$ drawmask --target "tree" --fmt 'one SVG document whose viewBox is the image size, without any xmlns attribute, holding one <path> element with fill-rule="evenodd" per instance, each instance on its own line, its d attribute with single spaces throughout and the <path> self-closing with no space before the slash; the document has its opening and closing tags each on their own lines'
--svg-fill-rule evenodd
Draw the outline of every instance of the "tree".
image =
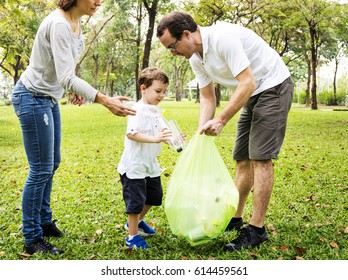
<svg viewBox="0 0 348 280">
<path fill-rule="evenodd" d="M 143 69 L 149 66 L 151 47 L 152 49 L 152 40 L 154 33 L 154 29 L 156 17 L 160 9 L 161 10 L 166 10 L 167 7 L 171 7 L 171 3 L 167 1 L 155 0 L 142 0 L 143 5 L 146 9 L 148 16 L 148 25 L 144 47 L 143 57 L 142 68 Z"/>
<path fill-rule="evenodd" d="M 91 81 L 96 88 L 102 88 L 105 94 L 112 96 L 116 93 L 124 95 L 128 95 L 128 90 L 134 82 L 133 73 L 137 64 L 135 60 L 136 46 L 135 42 L 136 27 L 129 14 L 133 8 L 128 1 L 116 1 L 110 0 L 105 2 L 100 14 L 95 15 L 93 24 L 85 24 L 86 48 L 87 49 L 79 63 L 83 63 L 84 67 L 81 67 L 81 73 L 87 81 Z M 90 71 L 91 68 L 95 70 Z"/>
<path fill-rule="evenodd" d="M 307 31 L 309 35 L 310 64 L 311 68 L 311 108 L 315 110 L 318 109 L 317 100 L 317 68 L 319 64 L 320 52 L 319 54 L 320 47 L 324 45 L 324 43 L 330 41 L 329 36 L 324 36 L 328 34 L 328 29 L 331 25 L 331 21 L 334 16 L 332 12 L 332 6 L 329 2 L 322 0 L 295 0 L 296 5 L 297 3 L 299 13 L 307 25 Z"/>
<path fill-rule="evenodd" d="M 169 78 L 170 78 L 169 89 L 174 93 L 176 101 L 181 101 L 183 96 L 184 87 L 189 81 L 190 75 L 186 75 L 189 70 L 190 72 L 189 64 L 188 60 L 182 57 L 178 56 L 172 56 L 170 52 L 169 52 L 162 47 L 157 49 L 155 49 L 151 60 L 153 65 L 157 65 L 168 74 Z M 156 42 L 155 46 L 160 46 Z"/>
<path fill-rule="evenodd" d="M 330 61 L 335 61 L 335 71 L 333 71 L 333 91 L 335 104 L 337 89 L 337 70 L 341 62 L 341 58 L 346 55 L 348 41 L 346 29 L 348 23 L 347 6 L 338 4 L 328 0 L 291 0 L 287 1 L 277 0 L 192 0 L 184 5 L 187 1 L 141 0 L 105 0 L 95 16 L 91 18 L 83 18 L 82 25 L 86 45 L 86 49 L 77 66 L 76 73 L 96 87 L 111 95 L 117 93 L 131 95 L 136 91 L 137 100 L 141 97 L 135 82 L 141 69 L 150 65 L 161 65 L 170 77 L 170 90 L 175 93 L 176 100 L 180 100 L 184 96 L 185 86 L 190 79 L 188 73 L 190 69 L 188 61 L 167 55 L 163 55 L 163 47 L 152 42 L 155 22 L 158 15 L 169 11 L 186 9 L 194 17 L 198 24 L 204 26 L 213 24 L 220 20 L 240 24 L 252 29 L 277 51 L 289 68 L 295 81 L 307 80 L 307 105 L 316 108 L 317 81 L 317 72 L 320 66 Z M 55 8 L 54 1 L 24 0 L 3 0 L 0 9 L 0 68 L 6 78 L 10 77 L 15 84 L 29 62 L 30 54 L 36 32 L 43 18 Z"/>
<path fill-rule="evenodd" d="M 150 58 L 152 41 L 154 30 L 155 21 L 159 6 L 161 0 L 141 0 L 127 1 L 121 0 L 123 1 L 116 1 L 125 9 L 126 9 L 128 14 L 135 19 L 136 25 L 136 36 L 134 39 L 137 48 L 135 70 L 135 81 L 136 81 L 140 71 L 140 58 L 141 54 L 142 34 L 143 22 L 146 15 L 143 9 L 145 8 L 147 12 L 148 18 L 148 27 L 146 33 L 146 38 L 145 40 L 142 60 L 141 69 L 148 67 Z M 141 98 L 139 89 L 136 85 L 136 100 L 139 100 Z"/>
<path fill-rule="evenodd" d="M 143 0 L 144 7 L 146 8 L 148 15 L 148 26 L 145 43 L 144 50 L 144 54 L 143 58 L 142 69 L 143 69 L 149 66 L 150 53 L 151 49 L 152 38 L 154 33 L 154 26 L 158 8 L 159 0 L 154 0 L 150 1 L 146 0 Z"/>
<path fill-rule="evenodd" d="M 134 44 L 135 52 L 134 54 L 132 51 L 134 63 L 134 70 L 132 79 L 135 86 L 135 97 L 137 101 L 141 98 L 139 89 L 136 83 L 138 77 L 140 72 L 141 65 L 140 63 L 142 51 L 143 24 L 146 14 L 143 5 L 142 0 L 134 0 L 130 1 L 126 0 L 116 1 L 120 8 L 121 13 L 127 16 L 128 20 L 125 18 L 126 21 L 132 22 L 133 27 L 129 30 L 133 31 L 129 32 L 133 35 L 128 35 L 129 39 L 128 43 Z M 128 82 L 126 87 L 130 86 Z M 128 30 L 130 29 L 122 29 L 123 30 Z"/>
<path fill-rule="evenodd" d="M 337 105 L 337 74 L 339 65 L 343 57 L 347 56 L 348 50 L 348 35 L 346 31 L 348 24 L 348 5 L 337 5 L 335 8 L 335 14 L 337 15 L 333 23 L 334 31 L 337 43 L 333 45 L 332 52 L 331 50 L 332 55 L 330 58 L 334 60 L 335 68 L 334 67 L 333 88 L 333 105 Z"/>
<path fill-rule="evenodd" d="M 144 14 L 142 10 L 143 9 L 141 0 L 140 2 L 139 0 L 138 3 L 136 17 L 137 22 L 136 49 L 136 63 L 135 76 L 135 80 L 136 82 L 140 72 L 140 63 L 139 65 L 140 59 L 140 50 L 142 34 L 141 31 L 142 27 L 142 23 L 144 16 Z M 138 100 L 141 98 L 140 94 L 140 90 L 138 86 L 136 86 L 136 100 Z"/>
<path fill-rule="evenodd" d="M 0 7 L 0 68 L 12 78 L 15 85 L 21 74 L 28 64 L 31 50 L 37 29 L 42 20 L 48 13 L 51 9 L 52 3 L 44 1 L 34 0 L 20 0 L 16 1 L 5 1 Z"/>
<path fill-rule="evenodd" d="M 111 15 L 110 17 L 105 20 L 97 30 L 93 28 L 91 32 L 90 30 L 90 34 L 93 33 L 93 35 L 89 41 L 86 49 L 84 53 L 80 59 L 76 66 L 76 75 L 79 75 L 80 67 L 84 60 L 87 56 L 94 45 L 98 43 L 98 38 L 100 34 L 108 23 L 114 16 L 115 15 Z M 99 74 L 98 73 L 98 55 L 94 55 L 94 61 L 95 59 L 97 70 L 96 68 L 95 75 Z M 86 24 L 87 25 L 88 23 L 88 19 Z M 96 84 L 96 80 L 95 83 L 93 84 Z"/>
<path fill-rule="evenodd" d="M 256 19 L 248 27 L 252 29 L 266 41 L 271 47 L 277 51 L 290 71 L 295 84 L 297 84 L 301 81 L 307 80 L 307 87 L 306 91 L 307 93 L 308 107 L 310 103 L 310 90 L 311 72 L 310 74 L 311 65 L 306 62 L 309 62 L 307 41 L 308 36 L 305 30 L 306 26 L 298 13 L 297 6 L 294 1 L 270 0 L 263 0 L 261 8 L 256 10 L 256 14 L 252 17 Z"/>
</svg>

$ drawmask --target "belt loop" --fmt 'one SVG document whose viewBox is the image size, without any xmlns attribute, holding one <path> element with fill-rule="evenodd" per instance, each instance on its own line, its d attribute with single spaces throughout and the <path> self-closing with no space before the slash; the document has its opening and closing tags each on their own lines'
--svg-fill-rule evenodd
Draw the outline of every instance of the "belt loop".
<svg viewBox="0 0 348 280">
<path fill-rule="evenodd" d="M 48 95 L 43 94 L 31 91 L 31 93 L 32 97 L 37 98 L 49 99 L 55 104 L 58 102 L 52 97 Z"/>
</svg>

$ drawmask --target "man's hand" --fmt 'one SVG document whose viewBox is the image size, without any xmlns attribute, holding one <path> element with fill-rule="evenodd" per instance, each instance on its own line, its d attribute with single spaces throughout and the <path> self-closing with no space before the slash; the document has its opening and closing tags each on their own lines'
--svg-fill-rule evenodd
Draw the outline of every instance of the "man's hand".
<svg viewBox="0 0 348 280">
<path fill-rule="evenodd" d="M 205 133 L 204 134 L 211 136 L 216 136 L 221 133 L 222 129 L 224 128 L 224 124 L 220 121 L 216 119 L 212 119 L 207 122 L 199 129 L 199 133 L 201 134 Z"/>
</svg>

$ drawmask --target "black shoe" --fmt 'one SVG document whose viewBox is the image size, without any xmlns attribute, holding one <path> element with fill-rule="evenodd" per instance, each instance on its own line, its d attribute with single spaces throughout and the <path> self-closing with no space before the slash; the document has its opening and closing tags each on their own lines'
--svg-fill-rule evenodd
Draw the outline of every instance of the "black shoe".
<svg viewBox="0 0 348 280">
<path fill-rule="evenodd" d="M 41 225 L 41 227 L 43 231 L 43 236 L 48 237 L 60 237 L 64 236 L 64 233 L 59 230 L 55 224 L 56 220 L 54 220 L 51 224 L 43 225 Z"/>
<path fill-rule="evenodd" d="M 256 230 L 249 226 L 242 228 L 239 236 L 230 243 L 225 246 L 224 248 L 225 250 L 236 251 L 241 249 L 243 248 L 260 246 L 259 245 L 268 239 L 266 230 L 261 235 L 256 232 Z"/>
<path fill-rule="evenodd" d="M 24 245 L 24 248 L 26 253 L 31 255 L 38 252 L 41 252 L 45 254 L 49 253 L 50 254 L 60 254 L 64 253 L 64 251 L 53 246 L 49 243 L 48 242 L 43 240 L 44 239 L 39 239 L 38 241 L 32 244 L 28 245 Z"/>
<path fill-rule="evenodd" d="M 229 226 L 227 226 L 225 231 L 231 231 L 235 229 L 238 230 L 243 226 L 243 220 L 241 219 L 235 222 L 233 220 L 233 218 L 232 218 L 228 225 Z"/>
</svg>

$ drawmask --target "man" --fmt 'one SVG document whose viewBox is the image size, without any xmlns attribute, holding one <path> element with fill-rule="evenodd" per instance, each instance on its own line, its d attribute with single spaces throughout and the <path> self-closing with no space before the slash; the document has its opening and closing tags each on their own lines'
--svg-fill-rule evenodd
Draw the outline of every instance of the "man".
<svg viewBox="0 0 348 280">
<path fill-rule="evenodd" d="M 157 28 L 157 36 L 164 47 L 171 51 L 172 55 L 181 55 L 188 59 L 197 79 L 201 90 L 200 99 L 200 109 L 199 132 L 208 135 L 217 136 L 229 121 L 241 109 L 237 130 L 236 141 L 232 157 L 237 161 L 235 180 L 240 196 L 237 212 L 228 225 L 227 230 L 238 229 L 242 228 L 239 236 L 224 247 L 227 250 L 236 251 L 246 247 L 252 247 L 257 246 L 268 239 L 264 224 L 265 217 L 273 187 L 274 178 L 272 159 L 276 159 L 284 139 L 288 113 L 291 106 L 293 95 L 293 85 L 289 71 L 280 57 L 265 41 L 251 30 L 235 24 L 221 23 L 207 27 L 198 26 L 189 14 L 178 12 L 174 12 L 165 16 L 160 22 Z M 225 108 L 214 118 L 216 106 L 214 81 L 228 87 L 236 87 L 234 92 Z M 249 224 L 244 228 L 242 217 L 245 204 L 249 193 L 253 186 L 253 211 Z"/>
</svg>

